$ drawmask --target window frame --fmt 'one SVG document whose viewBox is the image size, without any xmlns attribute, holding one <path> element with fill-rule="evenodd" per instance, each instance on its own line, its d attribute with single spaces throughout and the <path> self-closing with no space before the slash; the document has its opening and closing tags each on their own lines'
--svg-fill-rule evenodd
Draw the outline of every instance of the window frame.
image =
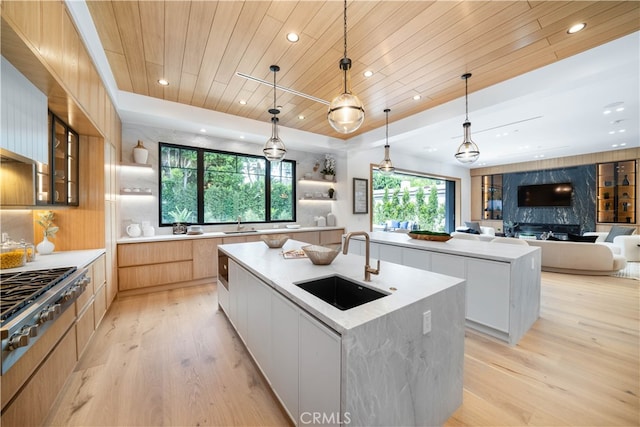
<svg viewBox="0 0 640 427">
<path fill-rule="evenodd" d="M 296 222 L 297 218 L 296 187 L 296 160 L 283 160 L 280 162 L 291 164 L 291 181 L 292 219 L 272 220 L 271 215 L 272 162 L 266 160 L 263 156 L 201 147 L 197 147 L 165 142 L 159 142 L 158 169 L 158 223 L 160 227 L 170 227 L 174 224 L 163 222 L 162 213 L 163 190 L 162 177 L 162 148 L 167 147 L 179 149 L 192 150 L 196 152 L 196 195 L 197 201 L 196 205 L 197 211 L 196 217 L 196 222 L 189 222 L 184 224 L 211 225 L 224 225 L 235 224 L 237 220 L 232 220 L 225 222 L 204 222 L 205 211 L 204 194 L 204 180 L 205 176 L 204 165 L 204 161 L 205 153 L 213 153 L 234 156 L 244 158 L 261 159 L 265 161 L 264 176 L 265 180 L 264 193 L 265 204 L 264 207 L 265 221 L 246 221 L 251 223 L 262 224 L 292 222 Z"/>
</svg>

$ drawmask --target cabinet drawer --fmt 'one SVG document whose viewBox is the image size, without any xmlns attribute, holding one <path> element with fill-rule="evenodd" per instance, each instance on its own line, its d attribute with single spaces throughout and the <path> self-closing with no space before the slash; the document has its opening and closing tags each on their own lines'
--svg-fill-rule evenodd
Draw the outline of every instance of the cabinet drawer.
<svg viewBox="0 0 640 427">
<path fill-rule="evenodd" d="M 106 282 L 106 266 L 105 259 L 107 258 L 103 255 L 95 261 L 92 265 L 92 279 L 93 293 Z"/>
<path fill-rule="evenodd" d="M 142 243 L 118 245 L 118 266 L 121 267 L 161 263 L 190 260 L 192 259 L 192 240 L 185 240 L 187 241 Z"/>
<path fill-rule="evenodd" d="M 93 291 L 92 284 L 89 284 L 85 289 L 83 293 L 76 299 L 75 304 L 76 309 L 75 313 L 78 314 L 82 312 L 93 295 Z"/>
<path fill-rule="evenodd" d="M 94 302 L 94 327 L 96 330 L 98 326 L 104 315 L 106 311 L 106 285 L 104 285 L 99 289 L 97 290 L 95 295 Z"/>
<path fill-rule="evenodd" d="M 161 285 L 192 280 L 192 262 L 190 261 L 173 262 L 168 264 L 160 264 L 144 266 L 118 268 L 119 290 L 123 291 Z"/>
<path fill-rule="evenodd" d="M 80 358 L 94 331 L 94 305 L 92 302 L 83 313 L 80 314 L 76 322 L 76 339 L 77 357 Z"/>
<path fill-rule="evenodd" d="M 331 244 L 335 243 L 337 244 L 342 242 L 342 236 L 344 233 L 344 229 L 338 229 L 340 230 L 335 230 L 321 231 L 319 236 L 321 245 L 327 244 Z"/>
<path fill-rule="evenodd" d="M 301 232 L 291 233 L 291 238 L 299 241 L 306 242 L 310 244 L 319 245 L 320 243 L 320 232 L 316 231 L 310 231 L 308 232 Z"/>
</svg>

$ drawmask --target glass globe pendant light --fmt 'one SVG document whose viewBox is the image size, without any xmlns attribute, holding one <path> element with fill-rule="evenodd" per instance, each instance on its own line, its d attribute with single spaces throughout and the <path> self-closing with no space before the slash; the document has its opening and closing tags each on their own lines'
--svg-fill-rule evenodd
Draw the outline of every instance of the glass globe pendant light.
<svg viewBox="0 0 640 427">
<path fill-rule="evenodd" d="M 276 105 L 276 73 L 281 69 L 276 65 L 271 65 L 270 68 L 274 75 L 274 85 L 273 83 L 274 92 L 273 96 L 274 100 L 273 108 L 269 109 L 268 112 L 273 115 L 271 119 L 272 125 L 272 132 L 271 136 L 263 148 L 263 152 L 266 159 L 272 162 L 279 162 L 284 158 L 286 151 L 284 144 L 278 135 L 278 118 L 277 116 L 280 112 Z"/>
<path fill-rule="evenodd" d="M 333 129 L 342 134 L 349 134 L 355 131 L 362 125 L 365 115 L 363 105 L 357 96 L 351 93 L 349 86 L 349 72 L 352 62 L 347 56 L 347 1 L 344 1 L 344 56 L 339 63 L 340 68 L 343 72 L 343 93 L 334 98 L 330 104 L 328 112 L 328 120 Z"/>
<path fill-rule="evenodd" d="M 464 135 L 462 144 L 459 146 L 455 155 L 456 159 L 462 163 L 467 164 L 475 162 L 478 158 L 480 154 L 478 147 L 471 139 L 470 128 L 471 124 L 468 118 L 468 79 L 473 75 L 470 73 L 464 73 L 461 77 L 465 82 L 465 95 L 466 117 L 463 126 Z"/>
<path fill-rule="evenodd" d="M 389 151 L 390 147 L 388 141 L 388 114 L 390 111 L 390 109 L 385 109 L 384 111 L 386 114 L 386 143 L 384 147 L 385 150 L 384 159 L 378 166 L 379 172 L 386 174 L 390 174 L 394 172 L 395 168 L 392 163 L 390 158 Z"/>
</svg>

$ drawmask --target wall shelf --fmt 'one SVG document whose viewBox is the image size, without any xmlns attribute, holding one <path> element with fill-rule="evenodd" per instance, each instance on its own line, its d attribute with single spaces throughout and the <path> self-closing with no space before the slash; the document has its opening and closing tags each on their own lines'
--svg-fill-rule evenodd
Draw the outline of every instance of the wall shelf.
<svg viewBox="0 0 640 427">
<path fill-rule="evenodd" d="M 300 197 L 299 200 L 301 201 L 305 200 L 310 201 L 326 201 L 328 202 L 337 200 L 337 198 L 319 197 Z"/>
<path fill-rule="evenodd" d="M 305 178 L 302 178 L 297 181 L 302 184 L 335 184 L 336 180 L 312 179 L 314 178 L 309 179 Z"/>
<path fill-rule="evenodd" d="M 150 164 L 141 164 L 130 162 L 120 162 L 120 166 L 131 167 L 135 168 L 152 169 L 152 165 Z"/>
<path fill-rule="evenodd" d="M 119 194 L 122 195 L 130 196 L 143 195 L 152 195 L 152 193 L 151 189 L 143 189 L 138 188 L 134 189 L 130 189 L 129 191 L 125 191 L 125 189 L 121 189 Z"/>
</svg>

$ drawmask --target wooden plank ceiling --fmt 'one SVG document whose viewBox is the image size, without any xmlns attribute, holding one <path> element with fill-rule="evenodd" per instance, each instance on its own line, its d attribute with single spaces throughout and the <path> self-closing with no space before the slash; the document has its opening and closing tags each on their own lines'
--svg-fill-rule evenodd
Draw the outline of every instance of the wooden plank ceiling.
<svg viewBox="0 0 640 427">
<path fill-rule="evenodd" d="M 468 84 L 470 93 L 608 42 L 640 29 L 640 2 L 634 1 L 459 1 L 356 1 L 348 4 L 348 55 L 352 60 L 352 90 L 364 103 L 367 116 L 363 125 L 356 133 L 347 136 L 336 133 L 326 122 L 326 105 L 277 90 L 277 102 L 281 107 L 280 123 L 284 126 L 340 138 L 350 137 L 384 125 L 384 108 L 391 108 L 390 122 L 428 109 L 464 95 L 464 83 L 459 77 L 466 72 L 474 73 Z M 338 62 L 343 55 L 343 2 L 335 1 L 87 1 L 119 89 L 253 119 L 269 121 L 268 110 L 273 102 L 273 88 L 234 75 L 239 72 L 273 82 L 269 66 L 276 63 L 282 69 L 277 75 L 277 84 L 329 101 L 341 92 L 342 82 Z M 566 31 L 572 24 L 586 21 L 587 29 L 569 36 Z M 293 31 L 301 35 L 298 43 L 288 43 L 286 34 Z M 165 87 L 156 84 L 162 77 L 171 84 Z M 374 71 L 373 77 L 363 77 L 364 70 Z"/>
</svg>

